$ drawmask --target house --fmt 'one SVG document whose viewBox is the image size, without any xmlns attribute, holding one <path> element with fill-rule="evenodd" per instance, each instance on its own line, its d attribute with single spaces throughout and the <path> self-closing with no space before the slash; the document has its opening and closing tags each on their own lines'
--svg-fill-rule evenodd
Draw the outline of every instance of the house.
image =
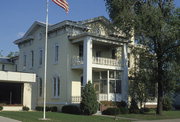
<svg viewBox="0 0 180 122">
<path fill-rule="evenodd" d="M 47 106 L 58 106 L 59 110 L 64 104 L 76 104 L 80 103 L 81 97 L 81 91 L 85 84 L 89 81 L 93 83 L 98 97 L 98 101 L 122 101 L 120 100 L 128 101 L 128 43 L 134 40 L 127 40 L 121 32 L 110 26 L 110 22 L 104 17 L 99 17 L 81 21 L 71 21 L 67 20 L 53 25 L 49 25 L 48 35 L 47 66 Z M 24 90 L 18 93 L 21 94 L 21 98 L 16 98 L 22 100 L 19 103 L 27 106 L 34 110 L 36 106 L 43 106 L 44 78 L 44 57 L 45 35 L 45 23 L 35 21 L 22 38 L 14 41 L 14 42 L 19 48 L 19 57 L 13 65 L 16 67 L 13 71 L 13 73 L 0 70 L 13 80 L 17 78 L 17 85 L 18 83 L 22 84 L 16 87 Z M 25 79 L 18 79 L 19 75 Z M 0 81 L 5 81 L 9 79 L 0 79 Z M 5 92 L 5 90 L 0 89 L 0 92 Z M 11 65 L 12 65 L 12 62 L 7 62 Z M 29 100 L 27 104 L 25 100 Z"/>
</svg>

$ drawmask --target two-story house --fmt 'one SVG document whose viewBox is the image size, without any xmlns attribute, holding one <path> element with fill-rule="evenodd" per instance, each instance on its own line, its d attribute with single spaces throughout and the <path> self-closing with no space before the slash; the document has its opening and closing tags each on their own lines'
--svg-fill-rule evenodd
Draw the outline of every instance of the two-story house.
<svg viewBox="0 0 180 122">
<path fill-rule="evenodd" d="M 85 84 L 89 81 L 93 83 L 98 97 L 98 101 L 122 101 L 120 100 L 128 101 L 128 44 L 130 40 L 128 40 L 124 37 L 122 33 L 117 31 L 114 27 L 110 26 L 110 22 L 104 17 L 98 17 L 96 18 L 90 19 L 83 21 L 71 21 L 67 20 L 53 25 L 49 25 L 48 33 L 47 64 L 47 106 L 56 106 L 60 107 L 66 104 L 74 104 L 80 103 L 81 97 L 81 91 Z M 32 26 L 28 30 L 23 37 L 13 42 L 18 45 L 19 49 L 19 56 L 17 68 L 17 71 L 21 72 L 32 73 L 36 73 L 36 82 L 30 83 L 31 86 L 29 91 L 32 95 L 23 94 L 22 97 L 31 100 L 27 106 L 33 109 L 37 106 L 41 106 L 43 104 L 44 70 L 44 57 L 45 35 L 45 24 L 41 22 L 34 22 Z M 24 85 L 25 88 L 25 82 Z"/>
</svg>

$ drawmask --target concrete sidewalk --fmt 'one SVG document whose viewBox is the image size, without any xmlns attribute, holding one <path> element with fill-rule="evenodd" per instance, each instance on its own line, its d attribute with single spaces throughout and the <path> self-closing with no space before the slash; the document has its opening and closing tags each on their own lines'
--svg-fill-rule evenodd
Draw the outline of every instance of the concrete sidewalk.
<svg viewBox="0 0 180 122">
<path fill-rule="evenodd" d="M 163 120 L 143 120 L 133 121 L 136 122 L 180 122 L 180 119 L 167 119 Z"/>
<path fill-rule="evenodd" d="M 22 122 L 17 120 L 16 120 L 4 117 L 0 116 L 0 122 Z"/>
</svg>

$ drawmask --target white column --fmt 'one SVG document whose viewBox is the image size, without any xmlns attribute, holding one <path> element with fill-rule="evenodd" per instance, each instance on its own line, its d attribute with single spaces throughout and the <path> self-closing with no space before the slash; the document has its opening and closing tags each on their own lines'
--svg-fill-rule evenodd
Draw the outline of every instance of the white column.
<svg viewBox="0 0 180 122">
<path fill-rule="evenodd" d="M 107 100 L 109 101 L 110 96 L 109 95 L 109 70 L 107 70 Z"/>
<path fill-rule="evenodd" d="M 128 99 L 128 47 L 127 43 L 124 43 L 123 46 L 123 53 L 122 51 L 123 55 L 122 57 L 123 59 L 122 58 L 123 63 L 122 61 L 123 65 L 123 69 L 122 80 L 121 86 L 122 90 L 122 100 L 127 101 Z"/>
<path fill-rule="evenodd" d="M 23 106 L 26 106 L 30 108 L 31 110 L 32 108 L 31 104 L 32 105 L 31 101 L 32 103 L 32 101 L 31 97 L 32 99 L 32 87 L 30 83 L 24 83 L 23 94 Z"/>
<path fill-rule="evenodd" d="M 85 85 L 89 82 L 87 81 L 91 81 L 92 84 L 92 41 L 91 37 L 87 37 L 84 39 L 83 50 L 83 63 L 84 61 L 83 70 L 83 85 Z"/>
</svg>

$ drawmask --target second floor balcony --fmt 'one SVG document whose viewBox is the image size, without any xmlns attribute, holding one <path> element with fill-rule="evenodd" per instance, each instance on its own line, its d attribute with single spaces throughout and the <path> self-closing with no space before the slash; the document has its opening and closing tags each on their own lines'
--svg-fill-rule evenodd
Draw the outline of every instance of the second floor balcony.
<svg viewBox="0 0 180 122">
<path fill-rule="evenodd" d="M 122 63 L 120 59 L 119 60 L 117 59 L 108 58 L 100 57 L 92 57 L 92 67 L 95 68 L 100 68 L 115 69 L 120 69 L 122 65 Z M 73 56 L 72 61 L 72 68 L 82 68 L 84 63 L 83 57 L 75 56 Z"/>
</svg>

